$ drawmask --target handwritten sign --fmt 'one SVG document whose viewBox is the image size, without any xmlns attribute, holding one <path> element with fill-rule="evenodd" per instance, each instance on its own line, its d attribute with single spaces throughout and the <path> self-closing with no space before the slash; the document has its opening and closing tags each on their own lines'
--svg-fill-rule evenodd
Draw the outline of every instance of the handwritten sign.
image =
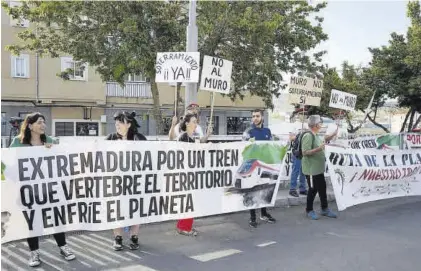
<svg viewBox="0 0 421 271">
<path fill-rule="evenodd" d="M 168 82 L 166 83 L 180 82 L 197 83 L 199 80 L 199 74 L 200 52 L 163 52 L 157 53 L 156 66 L 156 74 L 155 81 L 158 82 Z"/>
<path fill-rule="evenodd" d="M 357 95 L 351 94 L 334 89 L 332 89 L 331 94 L 329 106 L 331 107 L 349 111 L 354 111 L 357 99 Z"/>
<path fill-rule="evenodd" d="M 204 56 L 201 80 L 200 89 L 215 92 L 226 94 L 230 93 L 230 88 L 232 69 L 232 61 L 230 61 L 220 58 L 208 56 Z"/>
<path fill-rule="evenodd" d="M 289 93 L 289 104 L 302 104 L 306 105 L 319 106 L 322 95 L 323 87 L 323 81 L 306 77 L 291 76 L 288 93 Z"/>
</svg>

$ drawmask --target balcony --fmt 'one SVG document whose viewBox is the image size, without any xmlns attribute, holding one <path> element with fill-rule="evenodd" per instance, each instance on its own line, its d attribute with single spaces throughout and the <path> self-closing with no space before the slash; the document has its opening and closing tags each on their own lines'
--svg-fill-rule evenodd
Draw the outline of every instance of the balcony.
<svg viewBox="0 0 421 271">
<path fill-rule="evenodd" d="M 123 87 L 119 84 L 115 82 L 107 82 L 106 85 L 106 96 L 111 97 L 115 97 L 138 98 L 152 98 L 151 86 L 150 83 L 144 82 L 126 82 L 124 87 Z"/>
</svg>

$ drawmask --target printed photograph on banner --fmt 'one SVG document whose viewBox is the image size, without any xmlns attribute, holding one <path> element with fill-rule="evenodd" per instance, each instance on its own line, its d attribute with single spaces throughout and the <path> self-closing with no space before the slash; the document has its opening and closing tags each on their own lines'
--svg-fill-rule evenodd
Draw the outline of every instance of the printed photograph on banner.
<svg viewBox="0 0 421 271">
<path fill-rule="evenodd" d="M 264 204 L 270 204 L 275 199 L 282 171 L 282 163 L 288 147 L 275 143 L 270 143 L 254 142 L 243 149 L 242 155 L 242 163 L 235 173 L 232 186 L 227 188 L 226 189 L 227 194 L 241 195 L 244 207 L 248 208 L 252 207 L 257 208 Z"/>
<path fill-rule="evenodd" d="M 357 99 L 356 95 L 344 92 L 334 89 L 331 90 L 331 95 L 329 105 L 329 107 L 336 108 L 348 111 L 354 111 Z"/>
<path fill-rule="evenodd" d="M 156 63 L 155 67 L 156 71 L 156 76 L 154 81 L 162 83 L 164 82 L 169 83 L 181 82 L 179 83 L 199 83 L 200 53 L 198 52 L 161 52 L 157 54 Z"/>
<path fill-rule="evenodd" d="M 357 150 L 326 146 L 326 158 L 337 205 L 339 210 L 341 211 L 351 206 L 373 201 L 397 197 L 410 196 L 417 196 L 421 195 L 421 154 L 416 149 L 402 150 L 393 150 L 389 152 L 384 152 L 383 150 L 373 149 Z"/>
<path fill-rule="evenodd" d="M 132 225 L 195 217 L 214 215 L 271 206 L 275 203 L 282 167 L 287 147 L 277 142 L 238 142 L 219 144 L 186 144 L 178 142 L 149 142 L 145 144 L 139 141 L 103 141 L 94 143 L 86 142 L 71 145 L 64 143 L 47 148 L 41 147 L 2 149 L 2 173 L 4 178 L 1 183 L 2 243 L 36 236 L 49 235 L 56 232 L 81 231 L 99 231 Z"/>
<path fill-rule="evenodd" d="M 203 61 L 201 78 L 200 83 L 200 89 L 203 90 L 221 93 L 224 94 L 229 94 L 230 90 L 232 69 L 232 61 L 227 60 L 220 58 L 208 56 L 205 55 Z"/>
<path fill-rule="evenodd" d="M 306 105 L 319 106 L 321 100 L 323 88 L 323 80 L 314 79 L 307 77 L 291 76 L 291 77 L 288 89 L 288 102 L 291 104 L 302 104 Z"/>
</svg>

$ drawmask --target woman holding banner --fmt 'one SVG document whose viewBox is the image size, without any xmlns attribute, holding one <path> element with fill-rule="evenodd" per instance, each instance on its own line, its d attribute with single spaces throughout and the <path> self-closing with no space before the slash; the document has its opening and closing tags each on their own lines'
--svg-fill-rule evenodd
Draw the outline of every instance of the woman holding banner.
<svg viewBox="0 0 421 271">
<path fill-rule="evenodd" d="M 180 125 L 180 128 L 183 133 L 179 136 L 178 141 L 184 142 L 195 143 L 194 133 L 197 127 L 197 118 L 195 114 L 187 114 L 183 119 Z M 189 218 L 187 219 L 183 219 L 179 220 L 176 227 L 179 234 L 190 236 L 197 236 L 198 232 L 193 228 L 194 218 Z M 206 137 L 208 137 L 212 132 L 212 130 L 209 126 Z"/>
<path fill-rule="evenodd" d="M 143 141 L 147 140 L 145 136 L 139 133 L 138 132 L 138 127 L 140 127 L 135 118 L 136 114 L 135 112 L 130 113 L 126 112 L 117 112 L 114 116 L 116 131 L 116 133 L 110 134 L 106 137 L 106 140 L 126 140 Z M 139 225 L 131 225 L 130 230 L 131 242 L 128 247 L 132 250 L 136 250 L 139 248 L 138 235 L 139 229 Z M 115 238 L 113 246 L 113 250 L 119 251 L 123 249 L 123 234 L 124 228 L 118 228 L 114 230 L 114 234 Z"/>
<path fill-rule="evenodd" d="M 11 147 L 21 147 L 44 146 L 50 149 L 55 142 L 52 137 L 45 135 L 46 124 L 45 123 L 45 117 L 40 113 L 36 112 L 27 115 L 22 125 L 20 130 L 20 134 L 14 138 L 10 146 Z M 29 266 L 35 267 L 41 264 L 40 258 L 39 245 L 39 237 L 31 237 L 27 239 L 27 242 L 31 252 L 29 262 Z M 65 259 L 69 261 L 75 259 L 75 256 L 71 250 L 68 246 L 66 242 L 65 233 L 55 233 L 53 235 L 60 249 L 60 253 Z"/>
</svg>

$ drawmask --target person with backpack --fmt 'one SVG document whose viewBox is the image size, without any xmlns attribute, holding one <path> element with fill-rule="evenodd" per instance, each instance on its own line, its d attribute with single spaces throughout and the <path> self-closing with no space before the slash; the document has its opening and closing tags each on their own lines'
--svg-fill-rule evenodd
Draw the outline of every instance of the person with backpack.
<svg viewBox="0 0 421 271">
<path fill-rule="evenodd" d="M 323 121 L 319 115 L 311 115 L 308 119 L 308 125 L 311 131 L 304 133 L 301 137 L 301 147 L 297 153 L 298 157 L 302 157 L 302 170 L 307 180 L 308 188 L 306 211 L 308 217 L 313 220 L 317 220 L 319 217 L 313 209 L 313 205 L 315 197 L 318 192 L 321 203 L 321 215 L 332 218 L 336 218 L 338 216 L 328 208 L 327 193 L 327 187 L 324 174 L 325 170 L 325 155 L 324 148 L 325 144 L 318 135 L 317 135 L 322 127 Z M 325 138 L 325 141 L 330 141 L 334 134 Z"/>
<path fill-rule="evenodd" d="M 301 166 L 301 159 L 299 156 L 298 151 L 300 146 L 301 138 L 304 133 L 309 131 L 307 126 L 301 123 L 297 123 L 300 127 L 295 132 L 290 134 L 291 150 L 291 154 L 292 166 L 290 182 L 290 190 L 289 195 L 295 197 L 299 197 L 299 195 L 307 195 L 306 183 L 306 179 L 302 171 Z M 298 195 L 297 188 L 297 179 L 299 179 L 299 193 Z"/>
<path fill-rule="evenodd" d="M 147 141 L 146 137 L 138 132 L 138 129 L 140 126 L 135 118 L 136 114 L 135 112 L 130 113 L 126 111 L 122 112 L 121 111 L 114 114 L 115 125 L 116 129 L 116 133 L 109 134 L 106 138 L 106 140 L 119 140 L 142 141 Z M 138 235 L 139 231 L 139 224 L 130 226 L 130 238 L 131 242 L 129 245 L 130 250 L 135 250 L 139 249 Z M 118 228 L 113 230 L 114 234 L 114 239 L 113 248 L 115 251 L 119 251 L 123 250 L 123 232 L 124 228 Z"/>
<path fill-rule="evenodd" d="M 260 141 L 267 141 L 272 140 L 272 135 L 270 129 L 263 126 L 264 120 L 263 115 L 263 111 L 259 109 L 255 109 L 252 113 L 252 123 L 251 128 L 245 131 L 243 135 L 243 140 L 247 141 L 251 140 Z M 276 219 L 271 216 L 267 211 L 266 208 L 261 208 L 261 213 L 260 220 L 264 221 L 268 223 L 275 223 Z M 250 212 L 250 219 L 249 226 L 253 228 L 257 228 L 256 214 L 256 210 L 252 209 Z"/>
</svg>

